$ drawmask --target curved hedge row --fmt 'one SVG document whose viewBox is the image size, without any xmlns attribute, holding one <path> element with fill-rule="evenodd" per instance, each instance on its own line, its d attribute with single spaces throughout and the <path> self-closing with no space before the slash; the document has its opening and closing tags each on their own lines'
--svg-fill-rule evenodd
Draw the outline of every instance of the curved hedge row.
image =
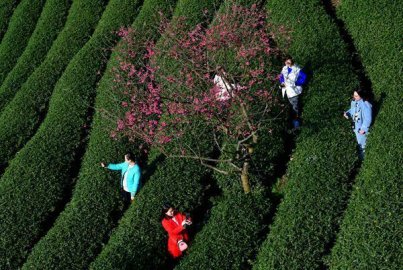
<svg viewBox="0 0 403 270">
<path fill-rule="evenodd" d="M 31 36 L 27 45 L 23 53 L 19 58 L 15 66 L 6 77 L 0 89 L 0 111 L 8 104 L 18 90 L 37 66 L 42 62 L 56 37 L 62 29 L 66 20 L 68 10 L 71 5 L 71 0 L 48 0 L 43 8 L 41 16 L 38 21 L 35 30 Z"/>
<path fill-rule="evenodd" d="M 216 174 L 215 178 L 224 195 L 218 199 L 217 203 L 212 207 L 210 216 L 203 228 L 196 236 L 190 248 L 187 256 L 182 259 L 177 269 L 250 269 L 251 260 L 255 255 L 262 241 L 262 232 L 265 228 L 265 219 L 269 215 L 272 205 L 266 191 L 259 186 L 263 184 L 269 185 L 273 182 L 275 168 L 284 153 L 284 121 L 280 124 L 275 126 L 271 125 L 272 132 L 270 135 L 267 129 L 263 129 L 259 134 L 259 141 L 255 148 L 249 172 L 249 177 L 253 188 L 251 193 L 245 194 L 241 186 L 240 175 L 227 176 Z"/>
<path fill-rule="evenodd" d="M 283 201 L 280 205 L 270 232 L 258 255 L 254 269 L 317 269 L 323 266 L 322 256 L 328 251 L 327 247 L 335 236 L 349 193 L 349 175 L 353 168 L 356 160 L 355 139 L 342 115 L 352 91 L 358 83 L 354 75 L 345 46 L 336 27 L 326 14 L 321 2 L 317 0 L 303 1 L 284 1 L 274 0 L 268 2 L 269 19 L 277 25 L 281 24 L 292 30 L 290 52 L 299 64 L 313 70 L 313 78 L 305 92 L 303 99 L 304 109 L 303 113 L 304 123 L 301 133 L 297 139 L 296 149 L 288 167 L 287 176 L 288 180 Z"/>
<path fill-rule="evenodd" d="M 137 196 L 134 203 L 125 214 L 116 230 L 101 253 L 91 265 L 91 269 L 125 269 L 129 268 L 144 269 L 159 269 L 167 263 L 168 255 L 166 248 L 166 234 L 160 222 L 160 210 L 163 202 L 169 201 L 183 210 L 190 210 L 195 208 L 200 204 L 203 193 L 203 184 L 206 173 L 206 169 L 198 161 L 178 159 L 168 159 L 150 178 Z M 220 0 L 198 1 L 180 0 L 175 8 L 173 20 L 178 17 L 185 15 L 189 29 L 202 20 L 203 10 L 208 9 L 210 15 L 215 10 L 215 6 L 219 4 Z M 208 154 L 213 150 L 207 138 L 200 142 L 195 142 L 190 135 L 188 139 L 190 145 L 194 143 L 203 148 L 200 152 Z M 198 135 L 206 131 L 195 128 L 193 132 Z M 163 42 L 163 38 L 156 44 L 160 47 Z"/>
<path fill-rule="evenodd" d="M 9 22 L 10 19 L 13 13 L 15 8 L 17 5 L 19 1 L 20 0 L 2 0 L 0 4 L 0 43 L 7 29 Z"/>
<path fill-rule="evenodd" d="M 197 234 L 194 241 L 190 246 L 188 255 L 182 259 L 176 270 L 184 269 L 188 270 L 195 269 L 248 269 L 249 260 L 257 249 L 261 233 L 264 216 L 268 214 L 270 207 L 268 200 L 262 192 L 253 191 L 247 195 L 242 192 L 228 193 L 215 203 L 211 211 L 211 216 L 201 232 Z M 235 181 L 240 179 L 231 179 Z"/>
<path fill-rule="evenodd" d="M 16 94 L 14 98 L 3 110 L 0 116 L 0 168 L 6 164 L 15 154 L 29 139 L 35 132 L 48 107 L 47 105 L 56 83 L 66 67 L 75 54 L 81 49 L 90 37 L 99 19 L 107 1 L 103 0 L 94 0 L 85 2 L 74 0 L 69 12 L 65 27 L 54 42 L 45 59 L 38 68 L 34 71 Z"/>
<path fill-rule="evenodd" d="M 374 92 L 380 97 L 385 96 L 380 106 L 380 111 L 368 138 L 368 145 L 364 162 L 356 181 L 341 228 L 329 260 L 329 266 L 333 269 L 401 269 L 403 262 L 403 252 L 401 242 L 403 238 L 402 224 L 403 214 L 401 204 L 403 200 L 402 191 L 402 151 L 403 147 L 401 139 L 403 112 L 401 97 L 402 73 L 395 69 L 401 64 L 402 41 L 395 37 L 401 36 L 403 25 L 402 11 L 403 6 L 401 1 L 374 1 L 369 5 L 367 1 L 358 0 L 354 1 L 344 0 L 338 8 L 338 14 L 343 19 L 348 30 L 351 34 L 368 75 L 372 82 Z"/>
<path fill-rule="evenodd" d="M 203 194 L 203 184 L 206 173 L 206 169 L 202 167 L 197 161 L 178 160 L 170 159 L 163 164 L 159 165 L 156 172 L 150 178 L 136 197 L 134 202 L 127 211 L 101 253 L 91 265 L 90 269 L 160 269 L 168 260 L 166 233 L 163 229 L 160 220 L 161 207 L 164 202 L 169 201 L 174 205 L 179 206 L 179 210 L 184 211 L 189 211 L 200 205 Z"/>
<path fill-rule="evenodd" d="M 28 254 L 27 253 L 32 246 L 44 232 L 47 226 L 47 222 L 58 212 L 57 208 L 60 207 L 71 182 L 72 166 L 78 157 L 77 152 L 82 145 L 85 126 L 88 121 L 88 111 L 95 93 L 95 85 L 98 79 L 97 71 L 102 70 L 105 63 L 105 45 L 111 45 L 115 37 L 114 31 L 118 30 L 120 26 L 131 23 L 139 8 L 139 1 L 131 1 L 114 0 L 109 2 L 102 16 L 92 37 L 72 60 L 58 83 L 52 96 L 47 117 L 36 134 L 17 155 L 11 162 L 4 174 L 0 183 L 0 218 L 2 222 L 0 226 L 0 253 L 4 254 L 0 259 L 0 268 L 8 264 L 12 269 L 21 263 Z"/>
<path fill-rule="evenodd" d="M 46 0 L 22 0 L 15 10 L 11 18 L 8 28 L 0 45 L 0 84 L 2 84 L 9 71 L 13 68 L 19 57 L 24 50 L 31 35 L 34 30 L 44 4 Z"/>
<path fill-rule="evenodd" d="M 121 158 L 131 146 L 120 141 L 112 140 L 106 131 L 115 129 L 115 124 L 105 120 L 102 115 L 101 109 L 115 112 L 121 103 L 115 104 L 111 95 L 113 76 L 112 68 L 118 66 L 116 55 L 112 54 L 107 69 L 98 87 L 95 106 L 97 110 L 94 119 L 88 147 L 86 151 L 80 172 L 71 201 L 60 215 L 54 225 L 35 247 L 24 265 L 22 269 L 71 269 L 72 264 L 76 269 L 86 269 L 99 251 L 102 243 L 108 236 L 115 223 L 114 219 L 122 210 L 121 200 L 118 193 L 118 182 L 119 177 L 115 174 L 108 173 L 98 165 L 100 161 L 111 161 Z M 158 22 L 159 18 L 156 10 L 162 11 L 168 17 L 175 2 L 170 0 L 146 0 L 134 22 L 132 27 L 138 30 L 138 38 L 158 39 Z"/>
</svg>

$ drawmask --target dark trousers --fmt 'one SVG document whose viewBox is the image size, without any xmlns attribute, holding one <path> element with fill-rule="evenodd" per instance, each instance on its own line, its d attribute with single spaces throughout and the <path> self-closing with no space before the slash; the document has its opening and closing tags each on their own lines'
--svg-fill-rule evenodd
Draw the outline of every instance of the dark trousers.
<svg viewBox="0 0 403 270">
<path fill-rule="evenodd" d="M 130 204 L 131 200 L 131 193 L 126 191 L 122 188 L 121 189 L 121 195 L 123 200 L 125 204 Z"/>
<path fill-rule="evenodd" d="M 295 96 L 291 98 L 288 98 L 290 103 L 292 107 L 293 113 L 296 114 L 296 117 L 299 117 L 299 95 Z"/>
</svg>

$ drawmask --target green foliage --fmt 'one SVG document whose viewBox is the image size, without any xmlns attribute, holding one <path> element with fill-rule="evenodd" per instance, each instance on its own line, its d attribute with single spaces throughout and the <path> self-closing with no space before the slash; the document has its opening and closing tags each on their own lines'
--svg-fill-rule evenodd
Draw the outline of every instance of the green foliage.
<svg viewBox="0 0 403 270">
<path fill-rule="evenodd" d="M 98 165 L 102 161 L 111 161 L 115 163 L 124 155 L 127 150 L 133 147 L 121 141 L 112 140 L 107 131 L 115 128 L 116 123 L 106 120 L 101 110 L 117 112 L 121 109 L 120 102 L 113 102 L 116 93 L 111 92 L 114 77 L 112 69 L 118 65 L 115 52 L 113 53 L 97 90 L 97 96 L 95 105 L 96 111 L 87 150 L 80 170 L 80 174 L 75 187 L 72 199 L 48 233 L 34 248 L 22 269 L 36 269 L 40 268 L 53 269 L 69 269 L 73 267 L 79 269 L 85 269 L 98 253 L 103 241 L 108 238 L 110 231 L 115 224 L 114 219 L 116 215 L 122 211 L 121 200 L 118 193 L 119 187 L 119 176 L 115 173 L 108 173 Z M 158 18 L 155 10 L 162 11 L 167 17 L 170 13 L 172 8 L 175 3 L 169 0 L 146 0 L 132 26 L 138 30 L 138 38 L 158 38 Z"/>
<path fill-rule="evenodd" d="M 261 191 L 255 191 L 249 194 L 245 194 L 241 192 L 231 192 L 227 194 L 214 203 L 209 220 L 202 230 L 196 236 L 189 249 L 188 254 L 175 269 L 179 270 L 184 269 L 188 270 L 193 269 L 248 269 L 249 262 L 248 259 L 253 255 L 260 243 L 260 237 L 264 216 L 268 214 L 270 207 L 268 200 Z"/>
<path fill-rule="evenodd" d="M 13 67 L 24 50 L 31 35 L 34 30 L 44 4 L 46 0 L 22 0 L 15 10 L 12 16 L 6 32 L 2 40 L 0 47 L 0 84 L 3 82 L 8 73 Z"/>
<path fill-rule="evenodd" d="M 95 85 L 98 79 L 97 71 L 102 70 L 105 63 L 103 51 L 106 45 L 111 44 L 115 36 L 114 32 L 121 26 L 132 22 L 137 13 L 140 2 L 129 0 L 125 1 L 115 0 L 109 2 L 92 37 L 72 60 L 57 85 L 51 99 L 48 113 L 45 120 L 36 134 L 14 158 L 5 172 L 0 183 L 0 217 L 2 221 L 0 225 L 0 268 L 16 268 L 24 259 L 32 246 L 44 232 L 48 221 L 58 212 L 57 208 L 62 202 L 65 193 L 69 187 L 71 174 L 71 167 L 78 157 L 77 152 L 82 144 L 84 129 L 87 121 L 89 107 L 95 94 Z M 97 11 L 96 7 L 92 12 Z"/>
<path fill-rule="evenodd" d="M 7 105 L 21 86 L 33 71 L 44 59 L 54 40 L 62 29 L 66 20 L 68 10 L 71 4 L 71 0 L 48 0 L 45 4 L 37 24 L 35 30 L 31 36 L 27 45 L 23 53 L 19 58 L 15 66 L 6 77 L 0 89 L 0 111 Z"/>
<path fill-rule="evenodd" d="M 19 1 L 20 0 L 2 0 L 0 4 L 0 42 L 3 37 L 6 31 L 9 23 L 9 21 L 13 13 L 15 8 L 17 5 Z"/>
<path fill-rule="evenodd" d="M 402 77 L 398 75 L 400 71 L 396 68 L 401 62 L 401 53 L 403 46 L 400 39 L 403 25 L 402 16 L 403 3 L 399 1 L 392 1 L 382 0 L 369 3 L 361 0 L 356 1 L 348 0 L 343 0 L 337 10 L 337 14 L 345 21 L 346 27 L 352 37 L 366 71 L 372 82 L 374 92 L 379 95 L 386 92 L 387 95 L 392 94 L 397 94 L 397 90 L 394 86 L 402 82 Z"/>
<path fill-rule="evenodd" d="M 54 42 L 45 59 L 42 63 L 29 77 L 16 94 L 14 98 L 3 110 L 0 116 L 0 167 L 5 165 L 29 139 L 34 134 L 47 111 L 48 103 L 56 83 L 72 58 L 82 47 L 87 42 L 95 28 L 107 1 L 101 0 L 94 0 L 89 2 L 74 1 L 70 9 L 65 27 Z"/>
<path fill-rule="evenodd" d="M 261 241 L 261 235 L 264 228 L 264 219 L 270 212 L 271 204 L 264 191 L 258 187 L 263 183 L 272 181 L 275 167 L 281 155 L 284 151 L 284 127 L 286 122 L 283 116 L 278 119 L 262 126 L 257 134 L 258 142 L 252 146 L 254 150 L 251 156 L 249 178 L 253 191 L 246 195 L 241 187 L 240 172 L 227 175 L 216 173 L 214 175 L 219 187 L 224 194 L 215 201 L 208 218 L 202 229 L 196 236 L 187 254 L 175 269 L 250 269 L 250 259 L 254 256 Z M 224 59 L 226 70 L 235 70 L 236 61 L 231 53 L 226 51 L 212 57 Z M 236 147 L 233 142 L 223 138 L 226 142 L 220 158 L 224 160 L 230 158 Z M 232 6 L 233 1 L 225 1 L 219 12 L 228 12 L 227 8 Z M 217 167 L 222 170 L 231 171 L 230 165 L 226 163 L 219 163 Z M 236 1 L 237 4 L 248 5 L 252 1 Z M 276 114 L 273 110 L 273 114 L 267 117 L 272 117 Z M 242 161 L 237 166 L 242 167 Z M 274 111 L 279 109 L 273 106 Z"/>
<path fill-rule="evenodd" d="M 160 214 L 162 203 L 168 201 L 177 206 L 182 210 L 190 211 L 199 206 L 203 193 L 203 182 L 206 177 L 207 169 L 197 161 L 181 159 L 167 159 L 163 165 L 158 167 L 156 171 L 147 182 L 140 193 L 136 197 L 134 203 L 125 214 L 116 230 L 112 235 L 109 241 L 95 261 L 91 266 L 92 269 L 125 269 L 129 268 L 146 269 L 158 269 L 167 263 L 168 255 L 166 248 L 166 234 L 160 222 Z M 181 1 L 177 5 L 174 12 L 173 21 L 185 15 L 189 28 L 198 22 L 193 16 L 197 17 L 201 20 L 200 14 L 207 8 L 211 14 L 219 0 L 207 1 Z M 197 146 L 202 154 L 207 156 L 212 150 L 212 145 L 206 135 L 203 139 L 195 141 L 191 134 L 185 134 L 183 138 L 187 143 Z M 205 131 L 202 125 L 193 128 L 194 133 L 199 134 Z M 161 46 L 164 36 L 158 41 L 157 46 Z"/>
<path fill-rule="evenodd" d="M 166 232 L 163 230 L 160 219 L 162 204 L 167 201 L 178 207 L 182 211 L 190 211 L 200 205 L 200 201 L 203 194 L 203 183 L 205 176 L 205 168 L 200 165 L 197 161 L 189 161 L 182 159 L 169 159 L 163 164 L 158 166 L 157 170 L 150 178 L 136 197 L 134 202 L 125 214 L 120 223 L 101 253 L 91 266 L 91 269 L 158 269 L 167 262 L 168 257 L 166 236 Z"/>
<path fill-rule="evenodd" d="M 403 163 L 401 151 L 402 147 L 401 135 L 403 110 L 401 102 L 401 93 L 402 77 L 397 68 L 400 64 L 402 47 L 400 39 L 402 26 L 402 1 L 377 1 L 369 3 L 361 0 L 355 1 L 344 0 L 338 8 L 338 13 L 344 21 L 347 29 L 351 34 L 368 75 L 371 80 L 374 92 L 380 97 L 380 111 L 376 118 L 368 138 L 365 160 L 356 181 L 341 227 L 340 231 L 328 262 L 331 269 L 400 269 L 403 264 L 403 258 L 401 242 L 402 236 L 402 175 L 401 164 Z"/>
<path fill-rule="evenodd" d="M 336 27 L 329 18 L 319 1 L 311 1 L 269 1 L 267 5 L 270 20 L 276 25 L 283 25 L 292 31 L 290 52 L 299 64 L 312 71 L 313 75 L 303 98 L 303 116 L 304 122 L 301 133 L 297 139 L 297 146 L 288 167 L 284 199 L 279 208 L 267 239 L 262 246 L 254 269 L 319 269 L 323 264 L 322 256 L 335 236 L 346 201 L 349 195 L 349 176 L 357 156 L 354 150 L 355 141 L 346 121 L 342 117 L 342 113 L 348 104 L 348 99 L 357 82 L 354 76 L 345 47 Z M 286 44 L 285 40 L 277 40 L 281 44 Z"/>
</svg>

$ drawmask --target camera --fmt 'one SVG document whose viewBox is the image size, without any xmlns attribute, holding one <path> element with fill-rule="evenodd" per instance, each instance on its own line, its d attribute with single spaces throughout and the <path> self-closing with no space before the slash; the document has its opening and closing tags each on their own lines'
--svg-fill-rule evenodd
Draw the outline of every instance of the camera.
<svg viewBox="0 0 403 270">
<path fill-rule="evenodd" d="M 185 229 L 189 227 L 191 223 L 190 218 L 190 213 L 185 213 L 186 219 L 185 217 L 186 222 L 190 222 L 190 224 L 186 224 L 185 222 L 184 227 Z"/>
</svg>

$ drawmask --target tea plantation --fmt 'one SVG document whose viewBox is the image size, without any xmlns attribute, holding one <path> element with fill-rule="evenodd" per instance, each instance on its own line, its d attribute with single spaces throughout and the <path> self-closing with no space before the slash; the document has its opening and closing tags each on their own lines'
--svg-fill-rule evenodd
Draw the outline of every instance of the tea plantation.
<svg viewBox="0 0 403 270">
<path fill-rule="evenodd" d="M 343 269 L 401 269 L 403 265 L 403 174 L 403 139 L 402 72 L 403 2 L 389 0 L 145 0 L 4 0 L 0 4 L 0 270 L 21 269 L 98 269 L 252 269 L 256 270 Z M 184 37 L 175 28 L 164 31 L 161 25 L 168 22 L 170 27 L 182 23 L 181 28 L 191 32 L 197 25 L 210 29 L 216 26 L 218 17 L 232 14 L 234 5 L 263 11 L 271 28 L 270 45 L 279 55 L 270 60 L 270 69 L 281 71 L 284 55 L 291 55 L 309 76 L 302 97 L 301 128 L 292 128 L 288 100 L 282 98 L 277 86 L 274 92 L 280 101 L 267 115 L 275 120 L 266 122 L 256 134 L 259 139 L 253 146 L 249 169 L 250 193 L 243 192 L 239 174 L 220 174 L 218 170 L 227 170 L 234 138 L 223 136 L 216 138 L 205 124 L 190 124 L 192 131 L 180 139 L 209 159 L 220 161 L 205 167 L 197 159 L 167 158 L 159 148 L 152 146 L 144 156 L 144 142 L 110 134 L 117 129 L 117 118 L 125 116 L 127 95 L 117 90 L 116 70 L 121 68 L 120 51 L 126 49 L 121 33 L 124 26 L 134 30 L 135 46 L 130 48 L 134 61 L 144 61 L 142 43 L 148 42 L 169 52 L 169 30 L 178 40 Z M 358 158 L 356 138 L 343 114 L 349 107 L 353 91 L 363 84 L 372 95 L 373 115 L 364 160 Z M 192 216 L 189 247 L 179 259 L 173 260 L 167 250 L 167 233 L 161 225 L 161 207 L 166 201 Z M 120 163 L 129 150 L 139 157 L 142 170 L 141 187 L 131 204 L 124 203 L 119 193 L 120 174 L 101 167 L 101 162 Z M 161 76 L 181 76 L 176 59 L 166 55 L 158 55 L 152 60 L 161 64 L 158 71 Z M 219 59 L 228 71 L 238 69 L 237 55 L 224 51 L 215 51 L 206 55 L 206 60 Z M 168 80 L 163 82 L 173 96 L 183 89 L 171 87 Z M 222 142 L 228 151 L 216 148 Z M 225 32 L 235 32 L 239 29 L 221 29 Z"/>
</svg>

